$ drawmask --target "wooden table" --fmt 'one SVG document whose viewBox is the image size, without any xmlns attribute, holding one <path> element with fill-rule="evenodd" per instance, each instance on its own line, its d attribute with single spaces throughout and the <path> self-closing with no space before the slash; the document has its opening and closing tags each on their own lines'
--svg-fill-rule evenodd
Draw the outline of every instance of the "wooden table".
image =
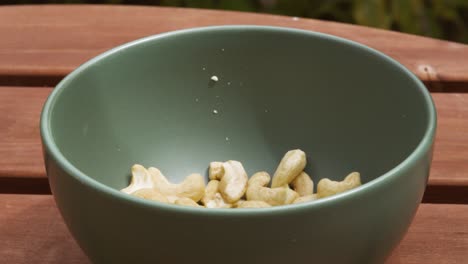
<svg viewBox="0 0 468 264">
<path fill-rule="evenodd" d="M 47 96 L 59 80 L 79 65 L 94 56 L 117 45 L 145 36 L 173 30 L 200 26 L 234 24 L 249 24 L 283 26 L 323 32 L 347 38 L 367 45 L 386 53 L 401 62 L 423 80 L 431 92 L 438 111 L 438 128 L 432 169 L 423 202 L 407 235 L 387 263 L 394 264 L 432 263 L 437 264 L 468 263 L 468 57 L 468 46 L 460 44 L 393 32 L 337 23 L 279 16 L 191 9 L 117 6 L 6 6 L 0 7 L 0 105 L 0 220 L 0 263 L 90 263 L 69 234 L 57 210 L 49 189 L 42 159 L 38 124 L 41 108 Z"/>
</svg>

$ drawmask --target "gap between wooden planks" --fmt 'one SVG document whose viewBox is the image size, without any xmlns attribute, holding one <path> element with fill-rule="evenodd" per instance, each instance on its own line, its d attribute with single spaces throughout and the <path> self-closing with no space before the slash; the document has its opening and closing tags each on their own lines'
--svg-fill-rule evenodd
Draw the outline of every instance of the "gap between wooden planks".
<svg viewBox="0 0 468 264">
<path fill-rule="evenodd" d="M 52 195 L 16 195 L 0 194 L 0 238 L 0 256 L 5 263 L 45 263 L 52 264 L 56 263 L 85 264 L 90 262 L 71 236 L 57 210 Z M 405 238 L 386 264 L 457 264 L 464 263 L 468 257 L 468 226 L 465 222 L 468 218 L 468 205 L 421 204 L 413 222 Z"/>
<path fill-rule="evenodd" d="M 0 130 L 0 193 L 50 193 L 48 186 L 43 164 L 39 131 L 39 119 L 41 108 L 52 88 L 10 87 L 0 87 L 0 121 L 1 125 Z M 468 150 L 468 98 L 468 94 L 444 93 L 432 93 L 438 112 L 438 127 L 432 169 L 424 202 L 435 202 L 468 203 Z"/>
<path fill-rule="evenodd" d="M 35 5 L 31 6 L 0 6 L 0 35 L 9 37 L 0 38 L 0 85 L 21 85 L 32 86 L 55 85 L 60 79 L 85 61 L 108 49 L 139 38 L 174 30 L 205 26 L 241 24 L 278 26 L 302 29 L 331 34 L 359 42 L 386 53 L 406 66 L 425 82 L 432 91 L 468 91 L 468 64 L 462 62 L 462 58 L 468 57 L 468 46 L 462 44 L 372 28 L 318 20 L 272 15 L 237 12 L 179 8 L 170 8 L 133 6 L 85 5 Z"/>
</svg>

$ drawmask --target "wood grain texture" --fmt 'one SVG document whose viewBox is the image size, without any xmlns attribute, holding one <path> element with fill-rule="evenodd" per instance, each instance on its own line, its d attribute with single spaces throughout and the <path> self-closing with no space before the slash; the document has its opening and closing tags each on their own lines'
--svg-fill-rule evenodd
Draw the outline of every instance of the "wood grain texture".
<svg viewBox="0 0 468 264">
<path fill-rule="evenodd" d="M 52 89 L 48 88 L 16 87 L 0 87 L 0 123 L 4 124 L 0 128 L 0 184 L 0 193 L 28 193 L 49 192 L 45 176 L 39 130 L 39 119 L 42 106 Z M 438 125 L 434 155 L 433 164 L 429 181 L 429 186 L 447 186 L 450 188 L 428 189 L 425 202 L 459 202 L 464 199 L 468 202 L 468 195 L 464 195 L 468 186 L 468 94 L 448 93 L 432 93 L 438 112 Z M 451 191 L 453 186 L 462 187 L 461 192 Z M 23 179 L 43 179 L 31 183 Z"/>
<path fill-rule="evenodd" d="M 14 177 L 43 178 L 45 174 L 45 170 L 43 165 L 39 126 L 40 114 L 45 101 L 52 89 L 50 88 L 42 88 L 0 87 L 0 125 L 0 177 Z"/>
<path fill-rule="evenodd" d="M 282 16 L 223 11 L 172 8 L 129 6 L 66 5 L 38 5 L 34 6 L 0 6 L 0 35 L 6 36 L 0 39 L 0 85 L 29 85 L 34 86 L 53 85 L 62 77 L 90 58 L 113 47 L 138 38 L 173 30 L 204 26 L 236 24 L 268 25 L 297 28 L 327 33 L 357 41 L 386 53 L 406 66 L 424 80 L 433 91 L 468 91 L 468 64 L 463 62 L 463 58 L 468 58 L 468 46 L 461 44 L 394 32 L 338 23 L 307 19 L 296 19 Z"/>
<path fill-rule="evenodd" d="M 433 160 L 433 165 L 431 175 L 431 184 L 440 185 L 457 185 L 468 186 L 468 94 L 446 93 L 431 93 L 438 113 L 438 125 Z"/>
<path fill-rule="evenodd" d="M 38 263 L 51 264 L 60 263 L 81 264 L 90 263 L 82 251 L 73 239 L 67 229 L 56 207 L 52 196 L 48 195 L 12 195 L 0 194 L 0 208 L 1 212 L 0 217 L 0 263 L 29 264 Z"/>
<path fill-rule="evenodd" d="M 72 238 L 57 210 L 52 195 L 10 195 L 0 194 L 0 238 L 0 255 L 3 263 L 42 263 L 53 264 L 57 263 L 86 264 L 90 262 Z M 468 218 L 468 205 L 441 205 L 424 204 L 421 205 L 408 233 L 387 264 L 457 264 L 464 263 L 468 257 L 468 226 L 466 222 Z"/>
<path fill-rule="evenodd" d="M 468 256 L 468 205 L 430 204 L 421 204 L 415 218 L 406 236 L 392 257 L 390 263 L 395 264 L 423 264 L 427 263 L 442 264 L 457 264 L 466 263 Z"/>
</svg>

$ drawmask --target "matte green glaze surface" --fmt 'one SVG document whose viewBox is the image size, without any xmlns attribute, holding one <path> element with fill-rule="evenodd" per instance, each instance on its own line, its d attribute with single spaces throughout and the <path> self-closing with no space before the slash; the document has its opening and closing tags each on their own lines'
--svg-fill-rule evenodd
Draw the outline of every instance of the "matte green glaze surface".
<svg viewBox="0 0 468 264">
<path fill-rule="evenodd" d="M 50 96 L 43 110 L 41 125 L 47 171 L 53 193 L 65 221 L 79 244 L 94 263 L 269 263 L 338 263 L 382 263 L 406 232 L 423 194 L 429 171 L 436 120 L 434 107 L 429 94 L 419 80 L 399 64 L 382 54 L 356 43 L 319 33 L 272 27 L 230 26 L 187 30 L 150 37 L 113 49 L 80 67 L 61 82 Z M 321 178 L 341 179 L 351 171 L 360 171 L 365 183 L 361 188 L 313 203 L 263 209 L 200 209 L 174 206 L 141 200 L 119 192 L 129 181 L 129 168 L 134 163 L 158 167 L 173 181 L 178 181 L 193 172 L 205 173 L 210 160 L 240 160 L 250 174 L 260 170 L 274 171 L 283 154 L 293 148 L 302 148 L 308 155 L 308 170 L 316 183 Z M 217 83 L 209 79 L 214 75 L 220 79 Z"/>
</svg>

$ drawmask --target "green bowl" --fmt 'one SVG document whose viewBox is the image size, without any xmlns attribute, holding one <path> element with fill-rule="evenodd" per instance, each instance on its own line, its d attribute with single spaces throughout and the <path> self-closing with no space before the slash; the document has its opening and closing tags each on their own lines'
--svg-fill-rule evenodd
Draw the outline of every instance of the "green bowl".
<svg viewBox="0 0 468 264">
<path fill-rule="evenodd" d="M 283 263 L 382 263 L 402 239 L 422 199 L 430 167 L 436 120 L 435 109 L 429 93 L 418 79 L 400 64 L 380 52 L 347 40 L 319 33 L 284 28 L 249 26 L 223 26 L 184 30 L 145 38 L 113 49 L 84 64 L 64 79 L 51 94 L 44 107 L 41 120 L 41 129 L 47 173 L 57 205 L 70 231 L 89 258 L 96 263 L 219 263 L 224 264 Z M 301 147 L 308 155 L 308 170 L 316 183 L 326 177 L 340 181 L 350 171 L 360 171 L 364 184 L 359 188 L 315 202 L 263 209 L 205 209 L 176 206 L 138 199 L 118 191 L 129 183 L 131 164 L 159 167 L 175 183 L 193 172 L 204 173 L 210 161 L 231 159 L 241 161 L 249 174 L 263 169 L 273 173 L 285 151 Z M 216 82 L 209 80 L 213 75 L 220 79 Z"/>
</svg>

